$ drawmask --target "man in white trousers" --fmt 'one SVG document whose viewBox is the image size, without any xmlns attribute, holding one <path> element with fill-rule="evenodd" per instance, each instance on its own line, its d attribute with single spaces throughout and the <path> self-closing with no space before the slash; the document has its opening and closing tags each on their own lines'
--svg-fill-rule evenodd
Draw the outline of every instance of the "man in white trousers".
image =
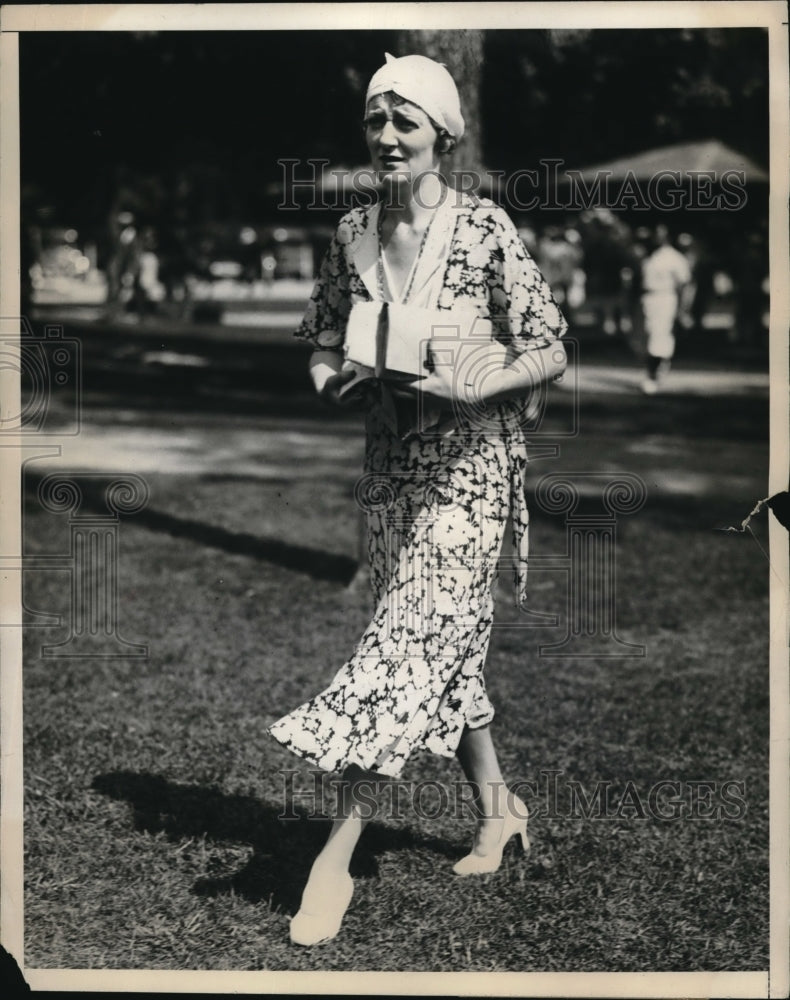
<svg viewBox="0 0 790 1000">
<path fill-rule="evenodd" d="M 675 349 L 674 326 L 679 314 L 686 307 L 685 296 L 691 285 L 692 275 L 687 258 L 671 245 L 668 228 L 663 225 L 657 225 L 655 235 L 655 249 L 644 260 L 642 266 L 642 304 L 647 342 L 647 372 L 641 387 L 644 393 L 652 395 L 658 391 L 660 379 L 669 368 Z"/>
</svg>

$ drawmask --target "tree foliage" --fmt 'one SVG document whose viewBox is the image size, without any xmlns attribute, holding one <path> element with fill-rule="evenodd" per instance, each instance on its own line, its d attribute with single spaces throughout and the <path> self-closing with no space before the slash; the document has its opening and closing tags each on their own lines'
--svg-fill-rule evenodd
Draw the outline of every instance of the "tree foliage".
<svg viewBox="0 0 790 1000">
<path fill-rule="evenodd" d="M 469 131 L 455 165 L 514 170 L 551 156 L 576 167 L 669 142 L 715 137 L 767 164 L 768 110 L 767 34 L 763 29 L 659 30 L 607 30 L 290 32 L 23 33 L 20 39 L 20 73 L 22 180 L 30 204 L 49 204 L 52 214 L 68 224 L 97 225 L 120 199 L 133 203 L 135 211 L 192 223 L 234 219 L 261 220 L 274 209 L 265 189 L 280 177 L 279 158 L 324 158 L 336 164 L 365 163 L 366 151 L 360 126 L 366 83 L 386 53 L 422 52 L 446 62 L 460 87 Z"/>
<path fill-rule="evenodd" d="M 480 30 L 461 30 L 453 32 L 442 30 L 401 30 L 397 34 L 397 55 L 419 54 L 427 56 L 445 65 L 455 81 L 458 87 L 465 124 L 465 134 L 454 155 L 452 165 L 454 169 L 479 169 L 482 164 L 480 109 L 481 82 L 484 50 L 484 32 Z"/>
<path fill-rule="evenodd" d="M 562 158 L 569 166 L 580 166 L 684 140 L 719 139 L 759 161 L 767 164 L 768 108 L 768 67 L 767 34 L 763 29 L 487 31 L 483 83 L 484 131 L 483 142 L 489 162 L 511 170 L 543 157 Z"/>
</svg>

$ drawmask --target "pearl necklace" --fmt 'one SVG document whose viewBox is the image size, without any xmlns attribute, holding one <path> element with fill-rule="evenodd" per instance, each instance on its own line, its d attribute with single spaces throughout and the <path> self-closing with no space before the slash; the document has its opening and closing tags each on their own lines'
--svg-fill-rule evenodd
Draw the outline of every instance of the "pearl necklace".
<svg viewBox="0 0 790 1000">
<path fill-rule="evenodd" d="M 423 233 L 416 257 L 413 262 L 407 286 L 400 298 L 401 303 L 408 302 L 416 276 L 419 261 L 421 257 L 431 228 L 438 213 L 435 209 Z M 384 210 L 383 205 L 379 210 L 377 229 L 378 248 L 377 265 L 377 283 L 379 295 L 382 301 L 386 300 L 382 237 Z M 395 289 L 391 289 L 393 296 Z"/>
</svg>

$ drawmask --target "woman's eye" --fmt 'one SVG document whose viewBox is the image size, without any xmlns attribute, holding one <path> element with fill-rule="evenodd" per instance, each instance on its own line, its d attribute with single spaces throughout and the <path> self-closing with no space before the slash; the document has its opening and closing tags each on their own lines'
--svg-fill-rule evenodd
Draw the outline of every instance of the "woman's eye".
<svg viewBox="0 0 790 1000">
<path fill-rule="evenodd" d="M 392 119 L 395 129 L 401 132 L 409 132 L 419 128 L 419 123 L 396 114 Z M 382 131 L 388 120 L 385 116 L 372 116 L 363 119 L 363 124 L 365 128 L 375 131 Z"/>
</svg>

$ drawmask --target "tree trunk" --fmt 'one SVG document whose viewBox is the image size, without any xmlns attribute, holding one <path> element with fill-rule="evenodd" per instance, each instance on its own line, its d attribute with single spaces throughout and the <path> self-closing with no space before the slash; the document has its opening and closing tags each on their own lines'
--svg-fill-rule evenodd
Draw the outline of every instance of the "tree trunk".
<svg viewBox="0 0 790 1000">
<path fill-rule="evenodd" d="M 480 123 L 480 90 L 483 55 L 483 30 L 437 30 L 400 30 L 396 36 L 397 56 L 417 54 L 426 56 L 446 65 L 459 90 L 462 113 L 465 121 L 465 135 L 448 165 L 448 171 L 480 170 L 482 165 Z"/>
<path fill-rule="evenodd" d="M 483 55 L 483 32 L 479 30 L 401 30 L 396 33 L 395 50 L 392 54 L 398 57 L 409 55 L 423 55 L 444 64 L 453 78 L 459 91 L 461 108 L 465 123 L 464 136 L 453 155 L 446 158 L 442 172 L 449 184 L 453 184 L 452 171 L 482 171 L 480 124 L 480 86 Z M 368 585 L 369 571 L 364 520 L 360 520 L 357 546 L 358 569 L 348 589 L 353 593 Z M 468 179 L 461 186 L 470 189 Z"/>
</svg>

